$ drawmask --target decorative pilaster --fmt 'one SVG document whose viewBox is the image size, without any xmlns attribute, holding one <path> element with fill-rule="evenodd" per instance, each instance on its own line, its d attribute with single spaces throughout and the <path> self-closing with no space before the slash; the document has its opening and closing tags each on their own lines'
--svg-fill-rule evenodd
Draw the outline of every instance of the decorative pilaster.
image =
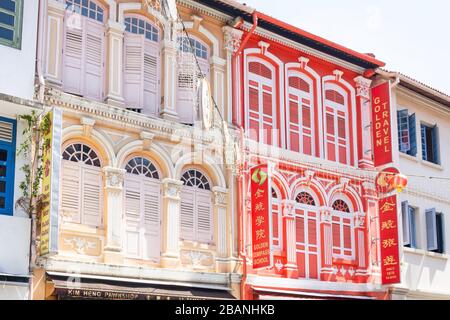
<svg viewBox="0 0 450 320">
<path fill-rule="evenodd" d="M 233 81 L 233 54 L 239 49 L 241 42 L 243 31 L 228 26 L 223 27 L 225 48 L 226 52 L 226 65 L 227 101 L 227 106 L 225 115 L 226 113 L 228 122 L 232 122 L 232 115 L 233 97 L 232 93 Z"/>
<path fill-rule="evenodd" d="M 123 195 L 124 175 L 126 171 L 125 170 L 111 167 L 104 167 L 103 170 L 106 182 L 104 190 L 106 206 L 106 235 L 105 256 L 105 260 L 111 261 L 114 254 L 107 257 L 107 252 L 114 253 L 120 253 L 122 250 L 122 237 Z"/>
<path fill-rule="evenodd" d="M 176 108 L 176 101 L 177 67 L 177 44 L 176 39 L 174 40 L 165 39 L 163 42 L 164 46 L 162 52 L 163 58 L 163 62 L 164 82 L 162 86 L 163 90 L 163 101 L 160 113 L 161 117 L 168 120 L 178 121 L 178 116 Z"/>
<path fill-rule="evenodd" d="M 332 270 L 332 261 L 333 249 L 332 226 L 332 215 L 331 217 L 332 208 L 326 207 L 322 207 L 319 212 L 320 214 L 320 235 L 322 252 L 321 253 L 321 275 L 329 273 L 331 276 Z M 326 279 L 321 278 L 325 281 Z"/>
<path fill-rule="evenodd" d="M 364 212 L 360 213 L 356 213 L 354 219 L 355 232 L 354 233 L 355 235 L 356 255 L 358 263 L 358 270 L 366 270 L 367 265 L 366 260 L 367 262 L 367 253 L 366 236 L 365 238 L 366 230 L 366 216 Z"/>
<path fill-rule="evenodd" d="M 216 245 L 217 249 L 217 256 L 216 260 L 217 272 L 226 272 L 226 266 L 228 254 L 227 240 L 229 232 L 231 227 L 227 222 L 227 214 L 228 194 L 228 190 L 223 188 L 217 187 L 213 187 L 214 199 L 214 209 L 216 220 L 215 218 L 216 224 L 215 224 L 217 239 Z"/>
<path fill-rule="evenodd" d="M 367 267 L 371 267 L 371 273 L 376 273 L 380 271 L 379 261 L 380 259 L 380 248 L 378 244 L 379 234 L 379 220 L 377 204 L 378 200 L 377 197 L 378 197 L 375 184 L 371 181 L 366 181 L 362 183 L 362 193 L 364 209 L 366 213 L 366 224 L 367 232 L 365 233 L 366 237 L 366 241 L 368 245 L 366 252 L 366 263 Z"/>
<path fill-rule="evenodd" d="M 59 2 L 55 0 L 49 0 L 47 6 L 47 14 L 45 15 L 47 25 L 45 29 L 47 31 L 42 42 L 44 46 L 43 59 L 45 59 L 44 64 L 44 70 L 47 81 L 58 87 L 62 87 L 62 60 L 63 38 L 65 7 L 65 3 Z"/>
<path fill-rule="evenodd" d="M 163 212 L 163 242 L 162 263 L 163 267 L 177 266 L 179 262 L 180 248 L 179 244 L 180 234 L 180 203 L 181 201 L 180 194 L 183 183 L 179 180 L 167 179 L 163 179 L 163 203 L 164 207 Z"/>
<path fill-rule="evenodd" d="M 284 243 L 286 251 L 286 264 L 284 267 L 286 277 L 291 278 L 298 278 L 298 269 L 296 255 L 296 231 L 295 208 L 295 201 L 289 200 L 284 200 L 282 203 L 282 208 L 284 232 L 285 236 Z"/>
<path fill-rule="evenodd" d="M 225 78 L 225 74 L 227 61 L 217 56 L 213 56 L 211 59 L 212 93 L 214 99 L 217 104 L 222 115 L 226 114 L 225 113 L 225 100 L 226 96 L 225 85 L 226 83 Z"/>
<path fill-rule="evenodd" d="M 124 106 L 123 81 L 123 43 L 125 26 L 123 24 L 110 20 L 109 19 L 107 26 L 108 55 L 107 60 L 107 80 L 108 78 L 107 86 L 106 103 L 119 106 Z"/>
<path fill-rule="evenodd" d="M 372 143 L 371 112 L 371 104 L 370 89 L 372 81 L 363 77 L 364 76 L 359 76 L 354 79 L 356 84 L 357 94 L 357 103 L 360 107 L 359 112 L 361 116 L 362 142 L 361 146 L 362 148 L 362 158 L 359 159 L 359 167 L 364 168 L 373 168 L 374 165 L 372 157 L 373 149 Z"/>
</svg>

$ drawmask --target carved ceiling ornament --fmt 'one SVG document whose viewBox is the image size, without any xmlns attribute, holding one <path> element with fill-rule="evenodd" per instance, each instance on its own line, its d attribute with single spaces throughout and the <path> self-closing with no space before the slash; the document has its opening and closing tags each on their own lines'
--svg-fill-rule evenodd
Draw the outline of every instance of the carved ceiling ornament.
<svg viewBox="0 0 450 320">
<path fill-rule="evenodd" d="M 103 170 L 106 180 L 106 188 L 113 189 L 121 189 L 123 188 L 124 180 L 124 175 L 126 171 L 124 169 L 120 169 L 109 167 L 104 167 Z"/>
</svg>

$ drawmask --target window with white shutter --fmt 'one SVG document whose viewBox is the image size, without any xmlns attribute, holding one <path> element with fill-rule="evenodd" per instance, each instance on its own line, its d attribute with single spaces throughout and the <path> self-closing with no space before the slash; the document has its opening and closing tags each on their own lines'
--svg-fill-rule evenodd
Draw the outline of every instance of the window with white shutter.
<svg viewBox="0 0 450 320">
<path fill-rule="evenodd" d="M 209 180 L 203 173 L 198 170 L 192 169 L 183 173 L 182 177 L 182 181 L 184 185 L 181 197 L 181 212 L 180 216 L 181 234 L 181 238 L 184 240 L 197 241 L 203 243 L 211 243 L 213 240 L 213 226 L 212 203 L 212 194 Z"/>
<path fill-rule="evenodd" d="M 210 77 L 209 50 L 208 46 L 198 39 L 191 35 L 188 37 L 181 37 L 178 39 L 180 55 L 178 68 L 177 91 L 177 112 L 182 123 L 193 124 L 196 113 L 195 98 L 197 94 L 195 91 L 197 85 L 197 81 L 202 78 L 201 72 L 208 80 Z M 197 69 L 199 64 L 200 70 Z"/>
<path fill-rule="evenodd" d="M 339 200 L 334 201 L 332 208 L 333 208 L 332 215 L 332 225 L 333 257 L 338 258 L 353 259 L 354 255 L 354 239 L 353 230 L 354 228 L 353 215 L 350 211 L 349 207 L 345 201 L 339 199 Z"/>
<path fill-rule="evenodd" d="M 140 157 L 135 157 L 128 162 L 125 168 L 127 172 L 126 174 L 124 187 L 125 223 L 125 253 L 130 258 L 159 261 L 161 244 L 160 239 L 161 217 L 160 219 L 161 207 L 161 188 L 160 175 L 158 170 L 152 162 L 146 158 Z"/>
<path fill-rule="evenodd" d="M 96 227 L 100 227 L 103 223 L 103 185 L 100 160 L 97 154 L 92 148 L 85 144 L 79 143 L 75 143 L 66 147 L 63 153 L 62 170 L 62 192 L 61 199 L 62 215 L 65 221 L 87 225 Z"/>
<path fill-rule="evenodd" d="M 427 250 L 432 252 L 441 253 L 441 254 L 445 252 L 444 243 L 444 217 L 442 213 L 437 212 L 435 208 L 431 209 L 427 209 L 425 212 L 426 218 L 426 224 L 427 246 Z"/>
<path fill-rule="evenodd" d="M 140 113 L 153 116 L 157 116 L 159 112 L 160 92 L 160 73 L 159 30 L 151 23 L 134 15 L 125 17 L 124 59 L 124 90 L 125 102 L 127 109 Z"/>
<path fill-rule="evenodd" d="M 63 91 L 99 101 L 103 100 L 104 74 L 105 36 L 104 15 L 104 9 L 92 0 L 66 0 L 67 7 L 64 20 L 63 76 Z"/>
<path fill-rule="evenodd" d="M 348 97 L 344 90 L 335 85 L 327 84 L 325 92 L 325 149 L 328 160 L 338 162 L 344 164 L 350 164 L 350 145 L 349 126 L 350 126 L 348 114 Z"/>
<path fill-rule="evenodd" d="M 288 88 L 289 100 L 287 113 L 288 119 L 288 138 L 290 150 L 313 156 L 313 126 L 314 122 L 313 109 L 313 87 L 312 82 L 309 78 L 298 72 L 294 71 L 290 71 L 288 79 L 289 89 Z"/>
<path fill-rule="evenodd" d="M 16 120 L 0 117 L 0 215 L 13 215 L 14 182 L 15 174 L 16 137 Z"/>
<path fill-rule="evenodd" d="M 247 126 L 251 139 L 263 143 L 271 145 L 277 145 L 276 139 L 273 139 L 272 130 L 276 130 L 276 94 L 275 69 L 270 65 L 259 59 L 251 57 L 248 62 L 247 82 L 247 103 L 248 107 L 247 120 Z"/>
</svg>

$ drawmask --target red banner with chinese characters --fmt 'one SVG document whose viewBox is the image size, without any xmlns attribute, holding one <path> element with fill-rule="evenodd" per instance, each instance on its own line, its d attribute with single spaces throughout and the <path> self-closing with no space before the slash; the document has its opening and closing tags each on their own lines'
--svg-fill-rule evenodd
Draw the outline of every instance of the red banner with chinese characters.
<svg viewBox="0 0 450 320">
<path fill-rule="evenodd" d="M 268 169 L 267 165 L 260 165 L 250 169 L 251 183 L 251 203 L 252 225 L 252 243 L 253 265 L 254 269 L 269 267 L 272 265 L 271 252 L 270 215 L 270 201 L 269 182 L 270 182 Z"/>
<path fill-rule="evenodd" d="M 400 271 L 399 248 L 398 230 L 397 207 L 397 196 L 395 195 L 381 199 L 379 203 L 380 238 L 381 254 L 381 271 L 382 283 L 383 285 L 400 283 Z"/>
<path fill-rule="evenodd" d="M 377 167 L 392 163 L 393 159 L 392 150 L 392 136 L 391 117 L 390 94 L 390 82 L 386 82 L 378 86 L 372 88 L 372 121 L 373 139 L 374 161 L 375 168 Z"/>
</svg>

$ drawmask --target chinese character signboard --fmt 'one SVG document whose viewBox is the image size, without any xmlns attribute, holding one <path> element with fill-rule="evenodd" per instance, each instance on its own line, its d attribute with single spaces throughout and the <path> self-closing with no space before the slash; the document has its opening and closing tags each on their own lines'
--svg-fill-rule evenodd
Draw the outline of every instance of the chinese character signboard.
<svg viewBox="0 0 450 320">
<path fill-rule="evenodd" d="M 252 225 L 252 240 L 253 268 L 256 269 L 263 268 L 272 266 L 271 243 L 271 238 L 272 240 L 270 229 L 271 222 L 270 218 L 270 204 L 271 192 L 269 192 L 270 188 L 270 179 L 267 165 L 262 165 L 252 168 L 250 172 L 251 176 L 251 203 Z"/>
<path fill-rule="evenodd" d="M 392 151 L 392 138 L 391 117 L 390 94 L 390 82 L 385 82 L 385 83 L 373 88 L 372 89 L 372 119 L 373 137 L 374 163 L 375 167 L 382 166 L 393 162 Z"/>
<path fill-rule="evenodd" d="M 43 155 L 42 159 L 43 165 L 43 169 L 42 192 L 44 196 L 45 205 L 42 210 L 41 217 L 41 228 L 40 255 L 42 256 L 57 252 L 58 236 L 58 219 L 60 166 L 61 160 L 62 113 L 62 111 L 56 108 L 49 112 L 45 115 L 41 123 L 41 128 L 43 131 Z"/>
<path fill-rule="evenodd" d="M 381 256 L 381 263 L 382 285 L 400 283 L 400 267 L 399 252 L 397 206 L 397 196 L 395 195 L 381 199 L 379 203 L 380 236 Z"/>
</svg>

